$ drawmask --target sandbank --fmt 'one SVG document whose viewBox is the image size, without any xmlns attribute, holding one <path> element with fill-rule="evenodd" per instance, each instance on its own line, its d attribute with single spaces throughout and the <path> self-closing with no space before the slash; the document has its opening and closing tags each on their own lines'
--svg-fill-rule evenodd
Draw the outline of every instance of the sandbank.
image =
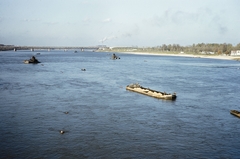
<svg viewBox="0 0 240 159">
<path fill-rule="evenodd" d="M 182 53 L 175 54 L 167 53 L 159 53 L 143 52 L 119 52 L 122 53 L 130 54 L 145 55 L 149 55 L 164 56 L 176 56 L 183 57 L 198 58 L 208 58 L 213 59 L 228 60 L 235 60 L 240 61 L 240 56 L 234 56 L 218 55 L 197 55 Z"/>
</svg>

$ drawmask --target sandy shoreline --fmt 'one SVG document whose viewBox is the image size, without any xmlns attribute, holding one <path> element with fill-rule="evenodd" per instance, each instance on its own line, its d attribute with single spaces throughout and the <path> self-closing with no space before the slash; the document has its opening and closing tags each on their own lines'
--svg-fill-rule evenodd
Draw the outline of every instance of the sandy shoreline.
<svg viewBox="0 0 240 159">
<path fill-rule="evenodd" d="M 184 57 L 199 58 L 209 58 L 214 59 L 229 60 L 240 60 L 240 56 L 231 56 L 215 55 L 198 55 L 186 54 L 182 53 L 176 54 L 158 53 L 141 52 L 119 52 L 122 53 L 130 54 L 145 55 L 149 55 L 164 56 L 177 56 Z"/>
</svg>

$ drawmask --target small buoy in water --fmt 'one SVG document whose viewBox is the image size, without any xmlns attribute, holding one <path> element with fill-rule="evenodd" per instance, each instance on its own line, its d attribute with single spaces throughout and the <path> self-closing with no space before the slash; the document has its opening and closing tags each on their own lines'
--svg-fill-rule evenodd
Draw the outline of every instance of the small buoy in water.
<svg viewBox="0 0 240 159">
<path fill-rule="evenodd" d="M 59 132 L 62 134 L 66 133 L 62 130 Z"/>
</svg>

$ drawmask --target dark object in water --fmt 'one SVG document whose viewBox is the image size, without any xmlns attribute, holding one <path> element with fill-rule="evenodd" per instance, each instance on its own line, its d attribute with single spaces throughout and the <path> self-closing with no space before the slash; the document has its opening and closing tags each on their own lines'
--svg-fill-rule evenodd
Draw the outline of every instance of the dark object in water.
<svg viewBox="0 0 240 159">
<path fill-rule="evenodd" d="M 32 58 L 28 60 L 24 60 L 24 63 L 27 64 L 31 63 L 34 64 L 41 63 L 34 57 L 36 56 L 32 56 Z"/>
<path fill-rule="evenodd" d="M 113 53 L 112 58 L 113 60 L 118 59 L 120 59 L 120 57 L 119 57 L 114 54 Z"/>
</svg>

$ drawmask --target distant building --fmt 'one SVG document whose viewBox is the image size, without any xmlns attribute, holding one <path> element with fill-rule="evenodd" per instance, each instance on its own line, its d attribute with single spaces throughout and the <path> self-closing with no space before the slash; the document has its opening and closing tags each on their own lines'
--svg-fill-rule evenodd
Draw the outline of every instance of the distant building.
<svg viewBox="0 0 240 159">
<path fill-rule="evenodd" d="M 239 56 L 240 54 L 240 50 L 232 50 L 230 55 L 233 56 Z"/>
</svg>

